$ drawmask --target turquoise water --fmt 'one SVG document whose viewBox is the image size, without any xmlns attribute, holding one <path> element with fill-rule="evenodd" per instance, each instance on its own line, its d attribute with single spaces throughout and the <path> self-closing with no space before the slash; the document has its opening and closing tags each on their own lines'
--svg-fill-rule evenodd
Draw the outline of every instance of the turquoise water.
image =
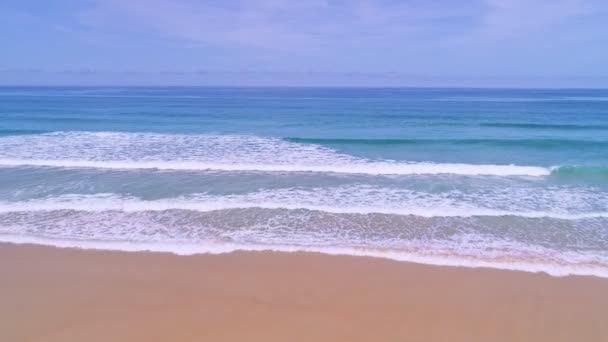
<svg viewBox="0 0 608 342">
<path fill-rule="evenodd" d="M 539 90 L 311 88 L 99 87 L 0 87 L 0 240 L 127 250 L 163 250 L 178 253 L 214 253 L 239 249 L 310 250 L 332 253 L 369 255 L 436 264 L 495 267 L 563 274 L 608 275 L 608 90 Z"/>
</svg>

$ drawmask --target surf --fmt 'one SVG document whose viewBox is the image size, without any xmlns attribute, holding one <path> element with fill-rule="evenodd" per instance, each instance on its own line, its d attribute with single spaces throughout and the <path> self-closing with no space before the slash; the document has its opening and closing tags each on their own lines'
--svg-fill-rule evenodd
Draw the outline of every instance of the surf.
<svg viewBox="0 0 608 342">
<path fill-rule="evenodd" d="M 466 193 L 459 191 L 450 191 L 442 193 L 434 193 L 367 186 L 345 186 L 330 188 L 286 188 L 259 190 L 252 193 L 216 195 L 202 193 L 170 198 L 149 199 L 113 193 L 81 194 L 66 194 L 16 201 L 0 201 L 0 213 L 48 211 L 72 211 L 95 212 L 115 211 L 130 212 L 155 212 L 173 210 L 205 212 L 238 209 L 262 209 L 295 211 L 302 210 L 339 214 L 379 214 L 426 217 L 500 217 L 507 216 L 529 218 L 552 218 L 566 220 L 576 220 L 608 217 L 608 212 L 601 209 L 608 207 L 608 198 L 591 190 L 559 189 L 552 190 L 526 189 L 513 189 L 507 192 L 498 190 Z M 563 198 L 586 199 L 577 205 L 571 204 Z"/>
<path fill-rule="evenodd" d="M 549 168 L 533 166 L 451 163 L 415 162 L 364 158 L 337 151 L 327 146 L 292 142 L 279 138 L 248 135 L 133 133 L 120 132 L 56 132 L 47 134 L 0 137 L 0 166 L 30 166 L 76 168 L 127 169 L 188 170 L 287 172 L 315 172 L 382 175 L 448 174 L 463 175 L 526 176 L 534 177 L 547 176 L 550 172 Z"/>
</svg>

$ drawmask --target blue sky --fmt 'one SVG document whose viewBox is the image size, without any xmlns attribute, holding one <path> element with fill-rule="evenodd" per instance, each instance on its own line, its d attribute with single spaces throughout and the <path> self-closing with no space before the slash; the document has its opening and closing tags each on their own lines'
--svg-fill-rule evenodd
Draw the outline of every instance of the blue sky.
<svg viewBox="0 0 608 342">
<path fill-rule="evenodd" d="M 608 1 L 602 0 L 363 0 L 343 1 L 321 0 L 240 0 L 236 1 L 154 0 L 1 0 L 0 5 L 0 83 L 22 82 L 43 83 L 204 83 L 287 83 L 338 83 L 426 85 L 511 85 L 608 86 Z"/>
</svg>

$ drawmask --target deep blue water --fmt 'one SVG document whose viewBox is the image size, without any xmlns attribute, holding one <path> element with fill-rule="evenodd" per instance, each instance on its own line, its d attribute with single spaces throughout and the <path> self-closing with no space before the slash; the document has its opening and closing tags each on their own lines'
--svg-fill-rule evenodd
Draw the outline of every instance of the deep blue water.
<svg viewBox="0 0 608 342">
<path fill-rule="evenodd" d="M 441 89 L 135 87 L 0 87 L 0 237 L 7 241 L 29 241 L 84 246 L 93 242 L 111 248 L 170 250 L 176 252 L 203 252 L 242 249 L 305 249 L 358 254 L 364 247 L 370 254 L 432 263 L 477 265 L 551 272 L 608 275 L 608 90 Z"/>
</svg>

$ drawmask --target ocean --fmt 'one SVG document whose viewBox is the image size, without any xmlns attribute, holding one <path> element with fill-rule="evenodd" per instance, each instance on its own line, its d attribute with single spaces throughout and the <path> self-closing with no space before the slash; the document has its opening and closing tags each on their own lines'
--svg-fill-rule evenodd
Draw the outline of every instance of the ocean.
<svg viewBox="0 0 608 342">
<path fill-rule="evenodd" d="M 130 251 L 162 251 L 180 254 L 219 253 L 242 250 L 311 251 L 332 254 L 364 255 L 431 264 L 497 268 L 549 273 L 556 276 L 574 274 L 608 277 L 608 90 L 378 88 L 68 87 L 0 87 L 0 241 Z"/>
</svg>

